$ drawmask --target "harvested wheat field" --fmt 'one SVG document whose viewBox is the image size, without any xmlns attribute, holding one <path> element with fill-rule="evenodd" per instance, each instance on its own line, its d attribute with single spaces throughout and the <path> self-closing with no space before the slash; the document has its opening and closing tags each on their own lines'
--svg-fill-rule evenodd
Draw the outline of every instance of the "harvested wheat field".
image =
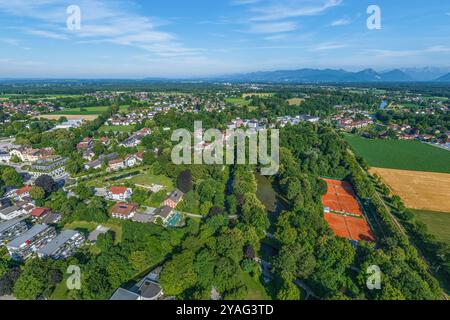
<svg viewBox="0 0 450 320">
<path fill-rule="evenodd" d="M 401 197 L 407 208 L 422 210 L 428 210 L 442 212 L 450 212 L 450 174 L 426 172 L 399 170 L 379 168 L 371 168 L 370 173 L 379 175 L 382 179 L 390 188 L 393 193 Z"/>
</svg>

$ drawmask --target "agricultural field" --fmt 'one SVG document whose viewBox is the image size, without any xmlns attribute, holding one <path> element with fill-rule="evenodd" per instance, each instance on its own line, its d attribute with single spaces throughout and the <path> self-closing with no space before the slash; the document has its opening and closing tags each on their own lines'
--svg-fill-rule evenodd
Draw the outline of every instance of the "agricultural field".
<svg viewBox="0 0 450 320">
<path fill-rule="evenodd" d="M 299 98 L 293 98 L 288 100 L 288 104 L 291 106 L 297 106 L 301 104 L 305 101 L 305 99 Z"/>
<path fill-rule="evenodd" d="M 271 93 L 246 93 L 242 95 L 243 98 L 252 97 L 252 96 L 263 97 L 269 97 L 274 95 Z"/>
<path fill-rule="evenodd" d="M 430 211 L 418 210 L 412 210 L 415 215 L 417 220 L 422 222 L 427 225 L 429 232 L 437 238 L 437 240 L 442 241 L 450 245 L 450 213 Z"/>
<path fill-rule="evenodd" d="M 393 194 L 400 196 L 407 208 L 422 210 L 428 210 L 442 212 L 450 212 L 450 203 L 448 195 L 450 194 L 450 174 L 412 171 L 377 168 L 371 168 L 370 171 L 373 174 L 377 174 L 391 190 Z"/>
<path fill-rule="evenodd" d="M 416 141 L 394 140 L 388 140 L 366 139 L 355 135 L 345 134 L 345 138 L 356 154 L 364 158 L 370 166 L 380 168 L 386 168 L 402 170 L 420 171 L 446 173 L 450 173 L 450 152 L 445 150 Z"/>
</svg>

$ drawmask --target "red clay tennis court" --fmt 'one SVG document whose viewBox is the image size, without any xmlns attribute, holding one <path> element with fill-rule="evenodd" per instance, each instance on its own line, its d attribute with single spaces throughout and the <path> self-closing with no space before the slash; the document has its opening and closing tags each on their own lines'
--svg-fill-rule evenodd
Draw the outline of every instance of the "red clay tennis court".
<svg viewBox="0 0 450 320">
<path fill-rule="evenodd" d="M 327 209 L 324 215 L 325 219 L 336 235 L 336 236 L 352 240 L 359 241 L 363 240 L 368 241 L 376 241 L 368 223 L 365 218 L 352 187 L 348 182 L 328 179 L 324 179 L 327 183 L 327 193 L 323 198 L 323 204 Z"/>
<path fill-rule="evenodd" d="M 327 183 L 328 188 L 327 193 L 322 200 L 325 207 L 327 207 L 332 211 L 354 215 L 363 216 L 362 211 L 358 202 L 355 194 L 352 187 L 349 183 L 342 181 L 328 179 L 324 179 Z"/>
<path fill-rule="evenodd" d="M 375 242 L 375 238 L 368 224 L 364 218 L 359 218 L 355 217 L 347 216 L 331 213 L 325 213 L 325 219 L 328 223 L 330 227 L 334 232 L 336 236 L 344 238 L 351 240 L 360 241 L 362 240 L 371 242 Z"/>
</svg>

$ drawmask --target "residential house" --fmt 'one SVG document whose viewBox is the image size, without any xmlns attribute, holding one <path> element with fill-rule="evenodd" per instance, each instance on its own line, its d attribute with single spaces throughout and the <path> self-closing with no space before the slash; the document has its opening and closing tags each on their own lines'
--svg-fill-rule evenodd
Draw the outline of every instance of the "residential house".
<svg viewBox="0 0 450 320">
<path fill-rule="evenodd" d="M 155 210 L 154 214 L 155 220 L 155 222 L 157 218 L 160 218 L 162 220 L 162 224 L 165 225 L 167 225 L 171 218 L 176 214 L 173 208 L 170 207 L 166 205 L 163 206 Z"/>
<path fill-rule="evenodd" d="M 91 162 L 85 164 L 85 166 L 84 166 L 86 170 L 92 169 L 96 170 L 101 168 L 104 162 L 108 162 L 115 159 L 119 156 L 117 153 L 110 153 L 112 154 L 105 155 L 101 155 L 98 159 Z"/>
<path fill-rule="evenodd" d="M 48 257 L 56 260 L 61 259 L 65 259 L 71 256 L 75 253 L 77 249 L 81 247 L 85 241 L 85 238 L 83 234 L 77 231 L 71 230 L 64 230 L 57 236 L 37 251 L 38 257 L 42 258 L 46 258 Z"/>
<path fill-rule="evenodd" d="M 109 300 L 144 300 L 151 301 L 164 299 L 164 295 L 163 291 L 161 287 L 152 275 L 153 271 L 140 281 L 134 285 L 131 289 L 127 290 L 128 289 L 119 288 L 113 295 Z"/>
<path fill-rule="evenodd" d="M 124 161 L 124 165 L 127 167 L 133 167 L 137 165 L 138 161 L 136 155 L 130 155 L 126 157 Z"/>
<path fill-rule="evenodd" d="M 114 218 L 126 220 L 133 218 L 136 212 L 137 208 L 135 205 L 122 202 L 118 202 L 113 206 L 112 211 L 112 217 Z"/>
<path fill-rule="evenodd" d="M 164 202 L 163 205 L 175 209 L 179 203 L 183 200 L 184 194 L 183 192 L 177 189 L 175 190 L 174 190 Z"/>
<path fill-rule="evenodd" d="M 21 200 L 26 197 L 28 197 L 30 196 L 29 192 L 32 188 L 32 186 L 25 186 L 15 191 L 15 200 Z"/>
<path fill-rule="evenodd" d="M 93 146 L 93 139 L 89 137 L 82 139 L 82 142 L 78 143 L 76 148 L 78 152 L 83 151 L 85 151 L 91 149 Z"/>
<path fill-rule="evenodd" d="M 8 207 L 1 210 L 0 211 L 0 219 L 5 220 L 11 220 L 24 215 L 26 214 L 26 211 L 20 207 L 15 205 Z"/>
<path fill-rule="evenodd" d="M 11 159 L 11 155 L 9 153 L 2 151 L 0 151 L 0 163 L 9 163 Z"/>
<path fill-rule="evenodd" d="M 38 224 L 24 233 L 7 244 L 7 248 L 12 258 L 17 261 L 23 261 L 28 259 L 33 254 L 49 242 L 56 237 L 56 230 L 52 227 L 42 224 Z"/>
<path fill-rule="evenodd" d="M 35 149 L 24 147 L 19 147 L 21 148 L 11 150 L 10 153 L 11 157 L 16 156 L 22 161 L 25 162 L 34 162 L 48 157 L 53 156 L 54 153 L 52 148 L 40 149 Z"/>
<path fill-rule="evenodd" d="M 31 215 L 33 219 L 39 219 L 43 218 L 51 212 L 51 209 L 47 208 L 35 208 L 31 211 Z"/>
<path fill-rule="evenodd" d="M 151 133 L 151 130 L 147 128 L 145 128 L 135 133 L 120 144 L 121 145 L 119 146 L 128 147 L 126 148 L 135 147 L 142 143 L 142 140 L 143 138 Z"/>
<path fill-rule="evenodd" d="M 108 170 L 109 172 L 114 171 L 120 170 L 126 168 L 125 164 L 123 159 L 116 159 L 118 160 L 113 160 L 109 162 L 108 166 Z"/>
<path fill-rule="evenodd" d="M 125 201 L 131 197 L 133 193 L 132 189 L 120 186 L 113 186 L 108 190 L 107 197 L 111 200 L 119 201 L 121 202 Z"/>
</svg>

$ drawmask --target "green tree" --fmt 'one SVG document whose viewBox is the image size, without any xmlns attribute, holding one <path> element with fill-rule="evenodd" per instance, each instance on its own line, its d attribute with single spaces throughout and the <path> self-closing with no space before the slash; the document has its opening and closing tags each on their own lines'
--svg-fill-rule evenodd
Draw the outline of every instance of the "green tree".
<svg viewBox="0 0 450 320">
<path fill-rule="evenodd" d="M 35 200 L 43 200 L 45 197 L 45 193 L 44 189 L 41 188 L 36 186 L 34 186 L 30 189 L 29 193 L 32 199 L 33 198 Z"/>
</svg>

